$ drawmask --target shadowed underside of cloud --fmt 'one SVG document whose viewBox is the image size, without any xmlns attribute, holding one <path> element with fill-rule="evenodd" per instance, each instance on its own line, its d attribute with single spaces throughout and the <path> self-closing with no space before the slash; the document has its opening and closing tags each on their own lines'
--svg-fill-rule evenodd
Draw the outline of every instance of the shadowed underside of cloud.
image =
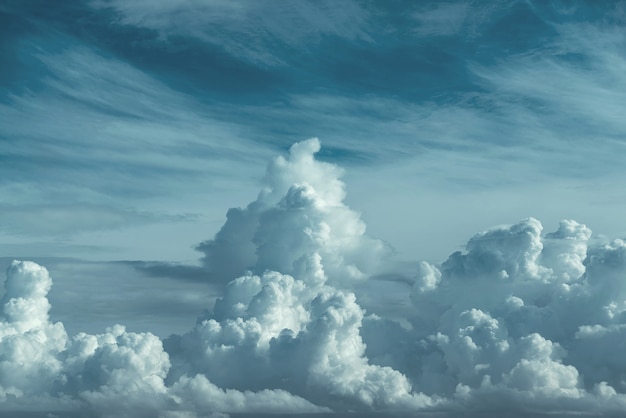
<svg viewBox="0 0 626 418">
<path fill-rule="evenodd" d="M 46 269 L 30 261 L 13 261 L 7 272 L 0 327 L 0 410 L 21 412 L 54 411 L 57 415 L 140 416 L 184 417 L 255 413 L 313 413 L 350 416 L 356 412 L 399 416 L 418 413 L 449 416 L 501 412 L 514 416 L 618 413 L 626 408 L 626 361 L 623 356 L 626 333 L 626 243 L 621 240 L 592 244 L 590 228 L 573 220 L 563 220 L 556 231 L 544 235 L 540 221 L 530 218 L 513 225 L 497 227 L 471 237 L 464 251 L 453 253 L 442 265 L 418 262 L 410 293 L 412 304 L 403 323 L 364 311 L 359 298 L 376 297 L 358 286 L 379 273 L 378 265 L 390 257 L 386 246 L 367 235 L 364 222 L 342 202 L 345 195 L 339 167 L 315 160 L 320 141 L 313 139 L 293 145 L 287 157 L 277 157 L 268 167 L 265 184 L 257 199 L 244 209 L 231 209 L 222 231 L 201 246 L 211 274 L 224 276 L 225 292 L 188 332 L 162 340 L 152 334 L 130 332 L 118 324 L 101 333 L 68 335 L 62 323 L 50 321 L 47 294 L 53 283 Z"/>
</svg>

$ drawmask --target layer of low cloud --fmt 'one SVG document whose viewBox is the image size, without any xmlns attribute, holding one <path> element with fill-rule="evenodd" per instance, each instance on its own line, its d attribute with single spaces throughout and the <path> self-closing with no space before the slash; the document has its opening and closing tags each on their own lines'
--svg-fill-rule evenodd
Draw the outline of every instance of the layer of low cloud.
<svg viewBox="0 0 626 418">
<path fill-rule="evenodd" d="M 483 231 L 470 238 L 465 248 L 438 265 L 417 261 L 404 296 L 412 301 L 402 321 L 366 311 L 362 302 L 375 296 L 367 285 L 391 257 L 385 244 L 367 235 L 364 221 L 343 203 L 345 192 L 339 167 L 314 159 L 321 143 L 313 139 L 292 145 L 289 154 L 271 161 L 259 197 L 244 209 L 232 209 L 224 226 L 214 239 L 201 244 L 210 274 L 224 277 L 225 291 L 188 332 L 162 339 L 149 332 L 130 332 L 122 325 L 111 326 L 101 333 L 68 335 L 63 324 L 50 319 L 47 295 L 53 283 L 47 269 L 30 261 L 14 261 L 7 271 L 0 326 L 0 394 L 2 411 L 55 411 L 60 414 L 81 412 L 99 416 L 201 416 L 234 413 L 344 413 L 352 411 L 385 413 L 479 411 L 617 413 L 626 407 L 626 364 L 623 353 L 626 325 L 626 243 L 619 239 L 603 242 L 593 241 L 590 228 L 573 220 L 563 220 L 553 232 L 544 233 L 542 224 L 533 218 Z"/>
</svg>

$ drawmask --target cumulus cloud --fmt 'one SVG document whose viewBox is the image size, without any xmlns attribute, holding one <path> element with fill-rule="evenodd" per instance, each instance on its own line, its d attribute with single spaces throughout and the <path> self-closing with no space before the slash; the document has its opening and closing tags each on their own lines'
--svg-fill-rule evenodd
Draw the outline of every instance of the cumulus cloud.
<svg viewBox="0 0 626 418">
<path fill-rule="evenodd" d="M 421 407 L 431 403 L 427 396 L 411 393 L 411 384 L 402 374 L 390 368 L 370 364 L 364 353 L 365 346 L 359 332 L 363 318 L 363 310 L 358 306 L 354 294 L 340 291 L 328 286 L 307 282 L 273 272 L 261 276 L 248 276 L 237 279 L 230 284 L 223 299 L 218 302 L 213 318 L 201 321 L 191 332 L 180 337 L 173 337 L 168 344 L 176 369 L 188 374 L 200 372 L 218 384 L 243 390 L 266 388 L 287 390 L 318 403 L 341 409 L 396 406 Z"/>
<path fill-rule="evenodd" d="M 67 336 L 61 323 L 50 323 L 48 319 L 49 304 L 46 295 L 52 284 L 51 280 L 46 269 L 34 263 L 28 262 L 14 262 L 8 269 L 5 284 L 5 294 L 2 300 L 2 320 L 0 328 L 0 395 L 3 401 L 24 396 L 37 396 L 50 390 L 56 382 L 62 369 L 62 363 L 56 355 L 66 348 Z"/>
<path fill-rule="evenodd" d="M 3 411 L 31 410 L 42 411 L 81 411 L 98 416 L 157 416 L 160 411 L 197 413 L 221 411 L 236 412 L 266 411 L 275 412 L 318 412 L 324 410 L 303 399 L 284 391 L 243 392 L 219 389 L 202 375 L 184 376 L 170 386 L 165 386 L 165 379 L 170 371 L 171 365 L 169 354 L 164 351 L 162 341 L 152 333 L 131 333 L 119 324 L 107 329 L 104 334 L 92 335 L 81 333 L 69 338 L 61 323 L 50 323 L 48 317 L 49 304 L 46 295 L 53 283 L 46 269 L 32 262 L 14 261 L 8 270 L 0 329 L 0 392 Z"/>
<path fill-rule="evenodd" d="M 411 303 L 403 321 L 367 312 L 356 289 L 378 272 L 378 264 L 388 262 L 389 252 L 381 242 L 368 236 L 361 217 L 343 203 L 345 192 L 339 167 L 315 160 L 320 143 L 316 138 L 293 145 L 288 155 L 271 161 L 259 196 L 244 209 L 231 209 L 226 222 L 215 238 L 200 245 L 209 274 L 223 278 L 225 291 L 188 332 L 161 340 L 153 334 L 128 332 L 121 324 L 108 328 L 101 334 L 68 336 L 62 324 L 50 321 L 47 294 L 53 282 L 46 269 L 32 262 L 13 262 L 7 273 L 0 326 L 0 394 L 3 410 L 87 411 L 98 416 L 199 416 L 234 413 L 409 412 L 475 410 L 611 413 L 626 407 L 626 362 L 623 355 L 626 326 L 626 243 L 622 240 L 595 242 L 587 225 L 564 219 L 554 232 L 545 233 L 542 223 L 532 218 L 480 232 L 469 239 L 464 251 L 456 252 L 439 265 L 424 261 L 416 263 L 412 286 L 403 290 Z"/>
<path fill-rule="evenodd" d="M 602 245 L 590 246 L 591 231 L 586 226 L 571 220 L 562 220 L 557 231 L 542 236 L 542 224 L 535 219 L 530 218 L 513 225 L 500 227 L 478 234 L 469 240 L 465 251 L 453 254 L 439 267 L 425 264 L 420 267 L 411 296 L 417 308 L 413 331 L 422 332 L 422 341 L 438 353 L 440 372 L 452 377 L 443 389 L 460 399 L 497 393 L 521 404 L 531 399 L 541 399 L 542 408 L 573 410 L 581 408 L 599 408 L 599 395 L 624 399 L 624 367 L 614 355 L 622 351 L 615 342 L 623 328 L 624 297 L 623 288 L 624 266 L 622 262 L 623 242 L 618 240 Z"/>
<path fill-rule="evenodd" d="M 312 256 L 319 257 L 331 282 L 335 282 L 362 278 L 375 272 L 378 264 L 390 251 L 385 244 L 366 235 L 366 227 L 359 215 L 344 204 L 345 187 L 340 178 L 342 171 L 337 166 L 316 160 L 314 156 L 320 149 L 320 141 L 314 138 L 291 146 L 287 159 L 281 156 L 274 159 L 268 167 L 263 183 L 263 187 L 256 200 L 244 208 L 233 208 L 228 211 L 227 220 L 214 239 L 201 243 L 197 248 L 205 254 L 203 259 L 211 274 L 219 280 L 229 281 L 249 270 L 261 274 L 266 270 L 273 270 L 288 274 L 303 273 Z"/>
</svg>

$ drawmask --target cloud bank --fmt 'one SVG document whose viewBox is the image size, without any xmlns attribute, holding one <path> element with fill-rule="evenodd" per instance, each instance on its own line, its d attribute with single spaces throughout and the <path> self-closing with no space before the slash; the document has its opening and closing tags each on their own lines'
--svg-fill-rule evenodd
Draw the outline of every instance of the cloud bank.
<svg viewBox="0 0 626 418">
<path fill-rule="evenodd" d="M 542 224 L 533 218 L 481 232 L 470 238 L 464 251 L 456 252 L 440 265 L 418 261 L 402 296 L 412 301 L 402 321 L 365 311 L 361 299 L 377 297 L 365 284 L 389 267 L 391 252 L 383 242 L 369 236 L 359 214 L 344 204 L 345 192 L 339 167 L 314 159 L 321 143 L 313 139 L 294 144 L 286 157 L 279 156 L 269 164 L 260 194 L 245 208 L 230 209 L 224 225 L 214 238 L 199 245 L 207 275 L 224 281 L 224 294 L 202 314 L 188 332 L 162 340 L 153 334 L 128 332 L 123 325 L 112 326 L 100 334 L 68 335 L 62 323 L 50 321 L 47 294 L 53 283 L 46 269 L 30 261 L 14 261 L 7 272 L 0 325 L 0 409 L 4 411 L 44 411 L 62 415 L 82 413 L 99 416 L 205 416 L 244 413 L 363 413 L 474 412 L 478 414 L 490 411 L 616 414 L 626 408 L 626 361 L 623 356 L 626 333 L 626 242 L 619 239 L 608 242 L 593 241 L 591 229 L 573 220 L 563 220 L 554 232 L 544 233 Z"/>
</svg>

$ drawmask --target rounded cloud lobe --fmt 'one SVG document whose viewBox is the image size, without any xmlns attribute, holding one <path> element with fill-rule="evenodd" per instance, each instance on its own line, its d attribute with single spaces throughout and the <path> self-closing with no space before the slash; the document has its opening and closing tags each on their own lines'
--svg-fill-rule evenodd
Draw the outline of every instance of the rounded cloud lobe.
<svg viewBox="0 0 626 418">
<path fill-rule="evenodd" d="M 314 159 L 321 143 L 313 139 L 292 145 L 288 157 L 278 157 L 269 164 L 261 193 L 245 208 L 230 209 L 225 224 L 214 238 L 199 245 L 208 276 L 224 283 L 224 293 L 187 333 L 162 340 L 149 333 L 134 333 L 117 324 L 101 334 L 68 336 L 62 324 L 50 322 L 47 296 L 53 282 L 45 268 L 29 261 L 15 261 L 7 271 L 0 326 L 0 397 L 2 410 L 86 411 L 96 416 L 219 416 L 230 413 L 310 413 L 364 411 L 430 411 L 487 410 L 556 411 L 618 412 L 626 407 L 626 361 L 623 355 L 626 338 L 626 243 L 621 240 L 599 243 L 592 241 L 590 228 L 572 220 L 563 220 L 555 232 L 546 233 L 536 218 L 482 232 L 469 239 L 465 250 L 453 254 L 441 265 L 419 262 L 404 296 L 412 302 L 402 323 L 381 314 L 368 314 L 360 301 L 361 284 L 389 268 L 390 250 L 380 241 L 367 236 L 364 221 L 343 203 L 345 192 L 339 167 Z"/>
</svg>

